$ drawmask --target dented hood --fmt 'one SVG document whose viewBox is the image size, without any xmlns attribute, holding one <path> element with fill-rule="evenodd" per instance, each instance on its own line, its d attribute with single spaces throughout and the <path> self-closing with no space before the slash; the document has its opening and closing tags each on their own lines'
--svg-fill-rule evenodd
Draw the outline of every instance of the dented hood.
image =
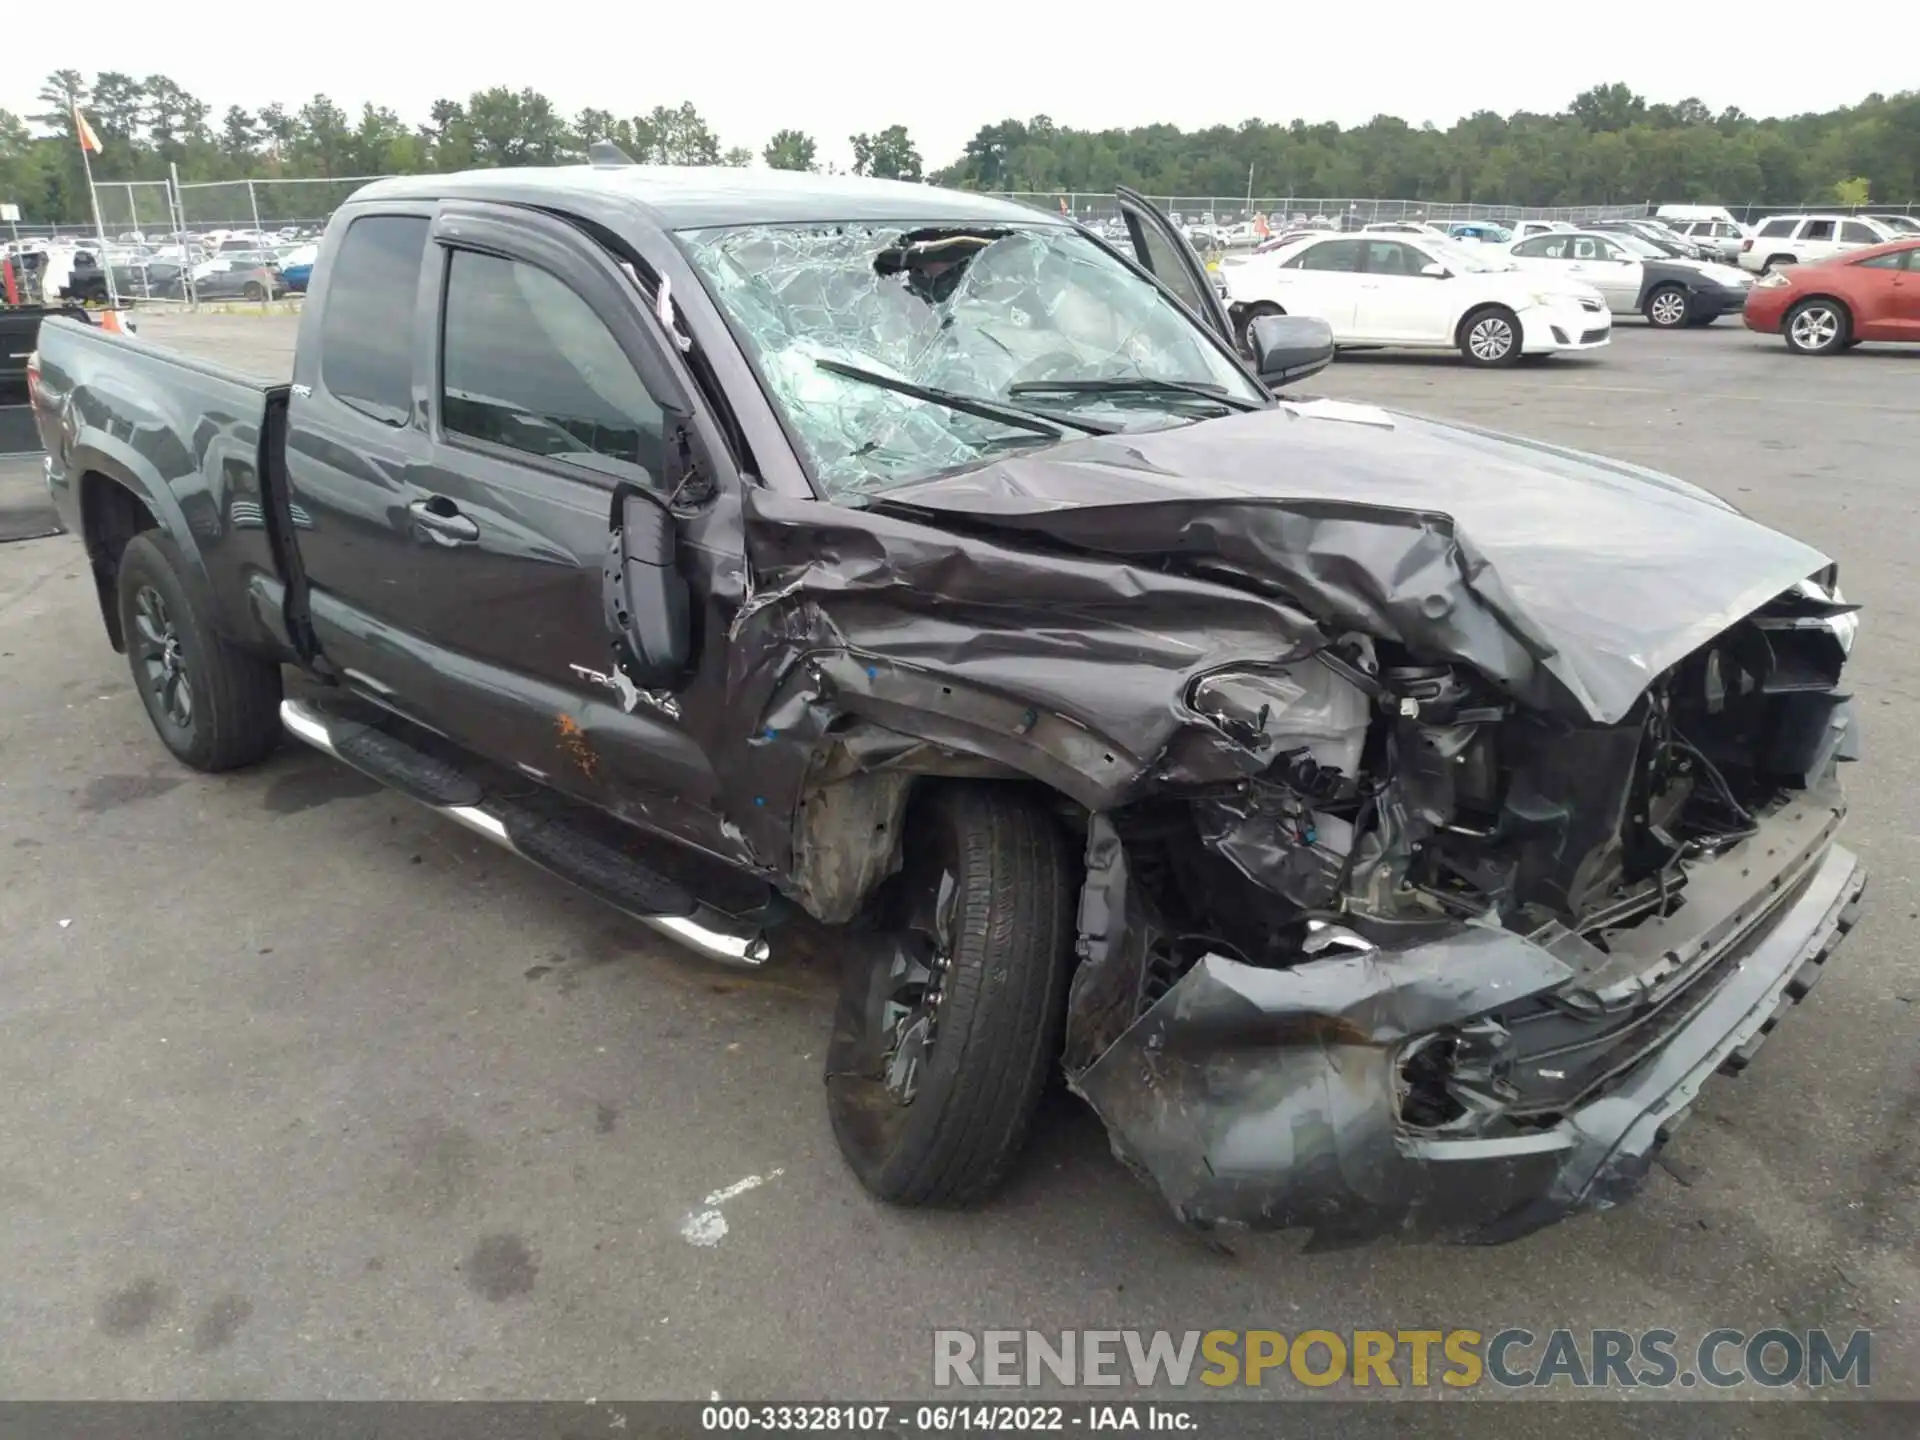
<svg viewBox="0 0 1920 1440">
<path fill-rule="evenodd" d="M 873 504 L 939 524 L 981 528 L 1079 552 L 1144 560 L 1288 596 L 1326 624 L 1406 644 L 1419 655 L 1468 663 L 1527 704 L 1607 723 L 1620 719 L 1654 678 L 1716 634 L 1829 563 L 1820 552 L 1757 523 L 1696 486 L 1636 466 L 1460 426 L 1321 400 L 1157 431 L 1096 436 L 891 490 Z"/>
</svg>

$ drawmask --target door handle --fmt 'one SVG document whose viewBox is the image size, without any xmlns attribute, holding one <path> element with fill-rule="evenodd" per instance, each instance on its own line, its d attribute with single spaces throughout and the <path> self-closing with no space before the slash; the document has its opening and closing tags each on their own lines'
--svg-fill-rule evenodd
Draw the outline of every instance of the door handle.
<svg viewBox="0 0 1920 1440">
<path fill-rule="evenodd" d="M 479 540 L 480 530 L 477 522 L 461 513 L 455 505 L 444 497 L 436 497 L 412 502 L 408 507 L 416 531 L 434 543 L 449 547 L 475 543 Z"/>
</svg>

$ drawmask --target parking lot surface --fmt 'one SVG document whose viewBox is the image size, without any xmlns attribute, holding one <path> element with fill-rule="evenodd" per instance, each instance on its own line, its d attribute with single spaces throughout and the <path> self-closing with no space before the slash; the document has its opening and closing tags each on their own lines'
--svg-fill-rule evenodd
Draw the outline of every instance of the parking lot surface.
<svg viewBox="0 0 1920 1440">
<path fill-rule="evenodd" d="M 1586 448 L 1681 474 L 1831 553 L 1865 617 L 1851 672 L 1866 735 L 1847 840 L 1874 870 L 1865 921 L 1745 1076 L 1714 1081 L 1638 1202 L 1497 1249 L 1390 1248 L 1303 1255 L 1282 1236 L 1200 1245 L 1109 1157 L 1099 1124 L 1069 1096 L 1053 1096 L 1007 1194 L 976 1214 L 903 1213 L 870 1201 L 837 1159 L 819 1078 L 832 998 L 831 956 L 782 956 L 760 973 L 721 971 L 292 743 L 257 771 L 215 779 L 178 768 L 151 735 L 120 658 L 108 649 L 76 538 L 0 545 L 0 1094 L 0 1392 L 13 1397 L 848 1397 L 927 1393 L 934 1327 L 1381 1328 L 1873 1329 L 1875 1393 L 1920 1398 L 1920 960 L 1910 940 L 1920 908 L 1920 657 L 1913 490 L 1920 467 L 1920 355 L 1871 348 L 1812 362 L 1728 323 L 1676 334 L 1625 325 L 1599 355 L 1499 371 L 1468 371 L 1456 358 L 1350 355 L 1305 387 Z M 284 379 L 294 323 L 280 316 L 153 318 L 142 334 Z M 1750 1433 L 1806 1433 L 1797 1406 Z M 1854 1418 L 1826 1405 L 1818 1433 L 1853 1434 Z"/>
</svg>

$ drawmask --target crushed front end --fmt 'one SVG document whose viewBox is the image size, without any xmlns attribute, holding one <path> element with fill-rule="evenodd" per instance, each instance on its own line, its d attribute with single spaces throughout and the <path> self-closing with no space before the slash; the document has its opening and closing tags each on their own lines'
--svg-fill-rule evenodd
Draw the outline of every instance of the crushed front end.
<svg viewBox="0 0 1920 1440">
<path fill-rule="evenodd" d="M 1856 753 L 1855 721 L 1840 682 L 1855 617 L 1828 585 L 1810 580 L 1782 594 L 1664 671 L 1616 722 L 1581 721 L 1527 707 L 1464 664 L 1423 664 L 1398 647 L 1356 636 L 1196 679 L 1185 703 L 1263 764 L 1234 782 L 1168 787 L 1092 818 L 1065 1055 L 1070 1081 L 1104 1119 L 1118 1153 L 1194 1224 L 1308 1229 L 1322 1246 L 1401 1234 L 1495 1242 L 1630 1195 L 1710 1074 L 1741 1069 L 1784 1011 L 1805 995 L 1854 917 L 1866 872 L 1834 839 L 1846 810 L 1836 768 Z"/>
</svg>

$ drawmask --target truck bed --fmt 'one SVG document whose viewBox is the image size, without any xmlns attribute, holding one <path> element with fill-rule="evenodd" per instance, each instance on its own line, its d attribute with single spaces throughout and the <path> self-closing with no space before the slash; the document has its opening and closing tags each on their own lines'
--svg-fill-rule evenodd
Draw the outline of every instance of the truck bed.
<svg viewBox="0 0 1920 1440">
<path fill-rule="evenodd" d="M 205 359 L 270 385 L 290 382 L 300 318 L 297 313 L 249 314 L 202 314 L 164 311 L 139 314 L 139 337 L 147 342 L 183 355 Z"/>
<path fill-rule="evenodd" d="M 102 517 L 89 526 L 86 513 L 117 487 L 133 495 L 183 558 L 191 583 L 204 588 L 215 627 L 230 640 L 269 652 L 287 653 L 282 559 L 290 550 L 283 472 L 287 387 L 139 338 L 113 334 L 73 320 L 51 318 L 41 327 L 39 396 L 35 409 L 40 438 L 48 453 L 47 487 L 62 522 L 70 531 L 87 536 L 104 609 L 111 607 L 111 564 L 101 551 Z"/>
</svg>

